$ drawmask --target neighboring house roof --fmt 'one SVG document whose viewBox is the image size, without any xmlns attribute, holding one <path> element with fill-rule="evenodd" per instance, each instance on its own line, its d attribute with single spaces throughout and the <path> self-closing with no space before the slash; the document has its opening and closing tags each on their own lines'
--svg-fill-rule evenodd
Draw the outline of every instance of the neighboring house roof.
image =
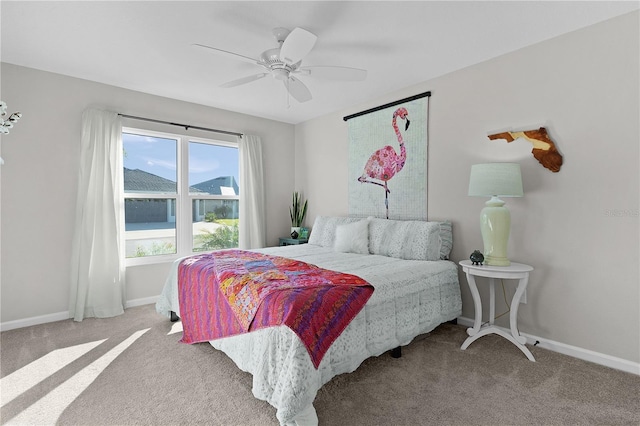
<svg viewBox="0 0 640 426">
<path fill-rule="evenodd" d="M 124 168 L 124 192 L 171 192 L 175 193 L 177 191 L 176 182 L 161 177 L 144 171 L 139 169 L 133 169 Z"/>
<path fill-rule="evenodd" d="M 132 169 L 124 168 L 124 188 L 125 192 L 154 192 L 167 193 L 167 192 L 176 193 L 176 182 L 147 172 L 139 169 Z M 223 176 L 190 186 L 189 193 L 208 193 L 214 195 L 239 195 L 239 188 L 233 176 Z"/>
<path fill-rule="evenodd" d="M 238 185 L 233 176 L 222 176 L 216 178 L 193 185 L 192 187 L 204 192 L 214 195 L 239 195 L 239 189 Z"/>
</svg>

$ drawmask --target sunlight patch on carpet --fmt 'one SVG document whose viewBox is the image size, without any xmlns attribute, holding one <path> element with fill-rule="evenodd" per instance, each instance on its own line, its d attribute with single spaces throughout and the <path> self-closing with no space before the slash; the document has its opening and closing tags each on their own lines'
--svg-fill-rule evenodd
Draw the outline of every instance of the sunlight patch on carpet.
<svg viewBox="0 0 640 426">
<path fill-rule="evenodd" d="M 172 327 L 169 333 L 166 334 L 169 335 L 182 332 L 183 331 L 183 327 L 181 321 L 178 321 L 172 325 Z"/>
<path fill-rule="evenodd" d="M 104 339 L 96 341 L 56 350 L 49 353 L 1 379 L 0 380 L 0 386 L 1 392 L 0 396 L 1 406 L 5 405 L 23 393 L 90 351 L 108 339 Z"/>
<path fill-rule="evenodd" d="M 136 341 L 140 337 L 150 329 L 150 328 L 134 332 L 131 336 L 50 392 L 41 399 L 19 414 L 6 424 L 15 425 L 54 425 L 64 411 L 119 355 Z"/>
</svg>

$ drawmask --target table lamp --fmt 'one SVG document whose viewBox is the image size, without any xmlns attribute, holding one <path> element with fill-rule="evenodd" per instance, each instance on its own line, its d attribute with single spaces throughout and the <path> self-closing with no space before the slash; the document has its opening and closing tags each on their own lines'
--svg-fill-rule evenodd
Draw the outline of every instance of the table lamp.
<svg viewBox="0 0 640 426">
<path fill-rule="evenodd" d="M 516 163 L 489 163 L 473 165 L 471 169 L 468 196 L 492 197 L 485 204 L 480 216 L 481 231 L 484 245 L 484 254 L 485 264 L 496 266 L 509 266 L 510 262 L 507 256 L 507 245 L 510 232 L 510 211 L 504 206 L 505 202 L 499 197 L 523 197 L 523 190 L 520 165 Z"/>
</svg>

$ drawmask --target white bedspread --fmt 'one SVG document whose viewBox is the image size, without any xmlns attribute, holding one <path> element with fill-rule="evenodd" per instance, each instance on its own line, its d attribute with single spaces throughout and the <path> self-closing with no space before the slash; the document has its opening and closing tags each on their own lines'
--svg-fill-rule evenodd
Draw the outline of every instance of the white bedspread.
<svg viewBox="0 0 640 426">
<path fill-rule="evenodd" d="M 354 319 L 325 355 L 318 369 L 314 368 L 306 349 L 295 333 L 287 327 L 275 327 L 209 342 L 216 348 L 223 351 L 243 370 L 253 374 L 253 393 L 256 398 L 267 401 L 277 409 L 277 417 L 281 424 L 303 423 L 310 418 L 314 421 L 315 415 L 312 404 L 320 387 L 336 375 L 354 371 L 366 358 L 379 355 L 396 347 L 406 345 L 416 336 L 430 331 L 440 324 L 458 317 L 461 313 L 461 301 L 457 270 L 454 263 L 447 261 L 424 261 L 404 260 L 385 256 L 336 253 L 332 249 L 309 244 L 254 250 L 263 253 L 297 259 L 324 268 L 357 275 L 371 283 L 376 289 L 365 307 Z M 177 260 L 156 306 L 158 313 L 169 316 L 169 311 L 179 312 L 177 285 Z"/>
</svg>

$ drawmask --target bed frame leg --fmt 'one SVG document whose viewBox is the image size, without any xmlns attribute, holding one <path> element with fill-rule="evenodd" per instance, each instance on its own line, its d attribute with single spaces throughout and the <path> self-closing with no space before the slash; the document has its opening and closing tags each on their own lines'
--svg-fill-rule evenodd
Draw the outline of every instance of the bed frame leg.
<svg viewBox="0 0 640 426">
<path fill-rule="evenodd" d="M 170 311 L 170 321 L 172 322 L 176 322 L 180 320 L 180 319 L 176 314 L 174 311 Z"/>
<path fill-rule="evenodd" d="M 401 347 L 399 346 L 391 350 L 391 357 L 394 358 L 400 358 L 402 355 L 401 351 Z"/>
</svg>

